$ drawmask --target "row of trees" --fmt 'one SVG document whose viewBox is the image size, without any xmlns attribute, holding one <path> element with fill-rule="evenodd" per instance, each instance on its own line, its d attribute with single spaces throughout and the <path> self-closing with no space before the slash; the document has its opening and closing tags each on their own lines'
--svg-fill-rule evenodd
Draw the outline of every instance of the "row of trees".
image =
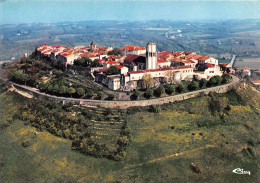
<svg viewBox="0 0 260 183">
<path fill-rule="evenodd" d="M 31 86 L 34 86 L 36 82 L 36 78 L 35 77 L 28 74 L 23 73 L 16 70 L 12 70 L 9 72 L 8 79 L 14 82 L 27 85 L 27 84 Z"/>
<path fill-rule="evenodd" d="M 90 58 L 86 57 L 81 57 L 83 58 L 79 58 L 74 61 L 74 65 L 79 66 L 86 67 L 90 66 L 91 67 L 100 67 L 102 66 L 98 61 L 96 58 L 93 62 Z"/>
<path fill-rule="evenodd" d="M 47 82 L 45 83 L 41 83 L 39 86 L 40 90 L 51 94 L 64 96 L 77 97 L 82 97 L 86 95 L 87 94 L 89 96 L 93 96 L 94 94 L 95 93 L 91 90 L 87 90 L 87 93 L 86 90 L 84 88 L 80 87 L 75 88 L 75 87 L 63 85 L 60 85 L 56 83 L 51 83 Z"/>
<path fill-rule="evenodd" d="M 175 93 L 183 93 L 188 91 L 192 91 L 205 88 L 208 87 L 220 85 L 221 83 L 225 83 L 229 82 L 231 78 L 229 74 L 223 74 L 225 75 L 211 77 L 209 81 L 208 81 L 205 79 L 204 78 L 200 80 L 195 79 L 189 83 L 185 84 L 181 83 L 180 84 L 176 86 L 172 85 L 161 85 L 155 89 L 149 87 L 151 83 L 147 81 L 151 81 L 152 78 L 147 77 L 150 75 L 146 75 L 147 78 L 146 79 L 145 86 L 146 84 L 147 88 L 146 92 L 144 92 L 144 97 L 148 99 L 152 97 L 152 96 L 159 97 L 163 95 L 165 93 L 169 95 L 171 95 Z M 133 92 L 132 99 L 138 99 L 142 94 L 142 92 L 136 90 Z"/>
</svg>

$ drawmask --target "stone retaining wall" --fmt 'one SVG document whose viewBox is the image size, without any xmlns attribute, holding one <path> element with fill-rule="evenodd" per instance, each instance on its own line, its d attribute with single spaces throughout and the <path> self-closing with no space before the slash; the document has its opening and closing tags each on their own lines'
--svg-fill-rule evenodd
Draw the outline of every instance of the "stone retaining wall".
<svg viewBox="0 0 260 183">
<path fill-rule="evenodd" d="M 200 95 L 201 92 L 205 93 L 203 94 L 208 94 L 209 92 L 224 93 L 228 91 L 234 87 L 238 82 L 239 80 L 237 77 L 233 76 L 233 78 L 234 78 L 232 82 L 224 85 L 204 89 L 186 93 L 177 95 L 159 98 L 146 100 L 126 101 L 112 101 L 100 100 L 80 99 L 70 98 L 53 96 L 42 92 L 34 88 L 28 87 L 23 85 L 19 85 L 14 83 L 13 84 L 17 89 L 22 90 L 27 92 L 35 97 L 39 98 L 46 99 L 58 102 L 68 103 L 70 102 L 74 104 L 86 106 L 98 107 L 111 108 L 116 108 L 125 109 L 129 107 L 137 106 L 141 106 L 160 105 L 166 103 L 183 100 L 195 97 Z"/>
</svg>

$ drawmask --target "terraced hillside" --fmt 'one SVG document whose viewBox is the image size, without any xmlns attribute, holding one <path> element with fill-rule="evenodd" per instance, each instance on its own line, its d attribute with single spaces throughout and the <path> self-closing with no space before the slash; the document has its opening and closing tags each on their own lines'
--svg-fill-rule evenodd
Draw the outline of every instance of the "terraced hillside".
<svg viewBox="0 0 260 183">
<path fill-rule="evenodd" d="M 92 132 L 91 138 L 95 139 L 97 143 L 103 144 L 105 143 L 108 147 L 110 149 L 116 151 L 117 146 L 118 146 L 117 142 L 120 137 L 120 133 L 124 124 L 124 118 L 123 120 L 124 115 L 123 113 L 119 113 L 119 115 L 117 110 L 110 110 L 109 114 L 108 115 L 106 110 L 101 108 L 91 108 L 93 109 L 88 109 L 89 111 L 94 113 L 95 114 L 95 118 L 90 120 L 90 121 Z"/>
</svg>

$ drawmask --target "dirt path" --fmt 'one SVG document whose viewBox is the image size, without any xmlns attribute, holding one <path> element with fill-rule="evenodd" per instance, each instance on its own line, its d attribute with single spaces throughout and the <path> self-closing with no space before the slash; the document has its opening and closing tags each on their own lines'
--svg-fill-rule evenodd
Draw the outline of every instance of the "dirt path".
<svg viewBox="0 0 260 183">
<path fill-rule="evenodd" d="M 150 160 L 146 162 L 137 164 L 129 165 L 124 167 L 124 169 L 129 169 L 133 168 L 137 166 L 141 166 L 148 163 L 152 163 L 156 162 L 161 161 L 175 157 L 181 156 L 181 155 L 193 153 L 193 152 L 207 148 L 214 147 L 213 145 L 206 145 L 206 146 L 198 148 L 191 150 L 184 151 L 180 153 L 175 153 L 170 155 L 166 155 L 162 157 Z"/>
</svg>

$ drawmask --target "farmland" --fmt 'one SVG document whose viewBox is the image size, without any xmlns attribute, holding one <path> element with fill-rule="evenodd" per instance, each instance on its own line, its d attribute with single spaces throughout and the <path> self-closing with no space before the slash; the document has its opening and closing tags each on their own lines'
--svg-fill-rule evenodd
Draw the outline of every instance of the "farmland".
<svg viewBox="0 0 260 183">
<path fill-rule="evenodd" d="M 260 69 L 260 60 L 259 56 L 258 58 L 244 57 L 242 57 L 238 59 L 235 62 L 234 67 L 239 68 L 243 68 L 248 67 L 253 70 L 258 69 Z"/>
<path fill-rule="evenodd" d="M 213 54 L 217 54 L 218 58 L 222 58 L 224 54 L 235 54 L 238 56 L 251 57 L 260 55 L 260 47 L 259 43 L 260 38 L 259 29 L 260 25 L 258 20 L 236 21 L 196 22 L 179 22 L 171 21 L 156 20 L 147 22 L 137 21 L 132 22 L 120 21 L 97 21 L 75 22 L 69 22 L 46 24 L 42 23 L 34 24 L 1 25 L 0 30 L 0 41 L 1 45 L 0 54 L 0 60 L 7 60 L 13 57 L 20 58 L 26 52 L 32 53 L 36 47 L 44 43 L 51 44 L 59 44 L 67 46 L 88 45 L 93 40 L 99 45 L 117 47 L 121 48 L 126 45 L 133 45 L 144 46 L 151 40 L 155 42 L 159 51 L 165 50 L 170 51 L 192 51 L 202 55 Z"/>
</svg>

